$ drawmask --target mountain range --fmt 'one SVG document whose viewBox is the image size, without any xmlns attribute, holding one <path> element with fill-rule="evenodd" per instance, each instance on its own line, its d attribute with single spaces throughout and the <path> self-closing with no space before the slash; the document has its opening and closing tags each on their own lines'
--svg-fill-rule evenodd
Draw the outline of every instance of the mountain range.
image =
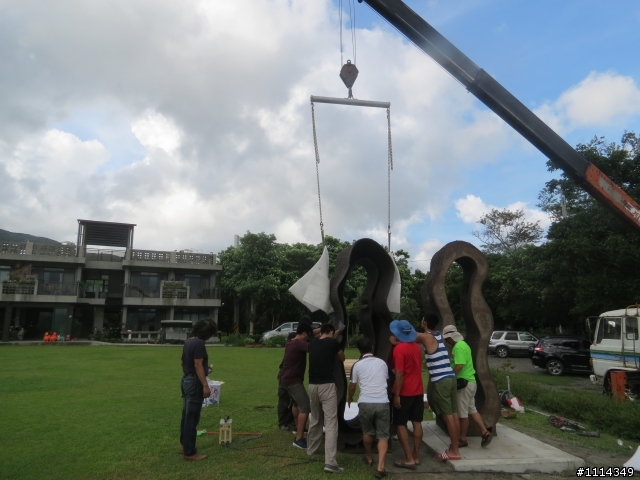
<svg viewBox="0 0 640 480">
<path fill-rule="evenodd" d="M 28 234 L 22 233 L 11 232 L 6 230 L 0 229 L 0 242 L 10 241 L 11 242 L 30 241 L 34 243 L 55 244 L 59 244 L 60 242 L 53 240 L 49 238 L 36 236 Z"/>
</svg>

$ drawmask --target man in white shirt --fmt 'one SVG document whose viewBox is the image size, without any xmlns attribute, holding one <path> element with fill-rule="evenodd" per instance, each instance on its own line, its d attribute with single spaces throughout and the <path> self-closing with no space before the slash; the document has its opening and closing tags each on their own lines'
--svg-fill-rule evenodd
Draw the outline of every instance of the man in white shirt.
<svg viewBox="0 0 640 480">
<path fill-rule="evenodd" d="M 352 366 L 351 373 L 348 400 L 349 407 L 358 383 L 360 388 L 360 393 L 358 401 L 359 413 L 359 418 L 363 433 L 363 441 L 365 449 L 364 462 L 373 467 L 372 447 L 374 436 L 379 440 L 377 446 L 379 457 L 375 478 L 386 478 L 385 459 L 388 448 L 388 440 L 390 436 L 390 407 L 387 389 L 388 367 L 386 363 L 372 354 L 372 342 L 367 338 L 362 338 L 356 343 L 362 357 Z"/>
</svg>

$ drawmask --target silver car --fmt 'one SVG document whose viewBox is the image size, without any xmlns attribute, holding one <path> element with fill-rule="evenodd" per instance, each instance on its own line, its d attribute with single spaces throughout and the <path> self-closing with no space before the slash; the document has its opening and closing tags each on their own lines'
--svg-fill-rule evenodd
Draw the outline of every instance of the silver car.
<svg viewBox="0 0 640 480">
<path fill-rule="evenodd" d="M 285 341 L 289 334 L 296 331 L 298 326 L 298 322 L 288 322 L 281 325 L 275 329 L 270 331 L 265 332 L 260 339 L 260 343 L 264 343 L 267 339 L 278 336 L 283 336 Z M 312 322 L 312 329 L 320 328 L 321 323 L 317 322 Z"/>
<path fill-rule="evenodd" d="M 494 353 L 501 358 L 506 358 L 510 356 L 528 356 L 530 353 L 529 345 L 535 345 L 539 340 L 528 332 L 514 331 L 494 331 L 491 336 L 488 348 L 490 354 Z"/>
</svg>

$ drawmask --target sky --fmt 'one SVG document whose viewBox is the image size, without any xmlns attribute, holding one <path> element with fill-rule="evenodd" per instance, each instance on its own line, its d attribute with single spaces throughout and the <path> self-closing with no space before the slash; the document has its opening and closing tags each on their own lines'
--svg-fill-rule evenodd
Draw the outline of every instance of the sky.
<svg viewBox="0 0 640 480">
<path fill-rule="evenodd" d="M 339 0 L 62 0 L 58 2 L 0 0 L 0 229 L 75 242 L 78 218 L 136 224 L 134 248 L 174 251 L 184 249 L 216 253 L 232 245 L 234 236 L 248 231 L 274 233 L 279 242 L 321 242 L 309 95 L 344 97 L 348 94 L 338 75 L 341 66 Z M 477 241 L 472 234 L 481 215 L 493 208 L 523 209 L 529 219 L 548 227 L 549 219 L 537 206 L 539 192 L 553 175 L 547 171 L 546 158 L 470 94 L 464 87 L 363 3 L 354 2 L 356 50 L 354 57 L 348 0 L 343 0 L 343 61 L 354 60 L 360 72 L 353 89 L 355 98 L 390 102 L 394 168 L 391 177 L 392 250 L 403 249 L 411 254 L 412 267 L 427 270 L 432 254 L 451 240 Z M 640 3 L 634 0 L 537 0 L 409 0 L 408 5 L 541 118 L 573 146 L 599 136 L 618 143 L 624 131 L 640 132 Z M 324 233 L 346 240 L 370 237 L 387 244 L 387 118 L 384 109 L 315 104 Z"/>
</svg>

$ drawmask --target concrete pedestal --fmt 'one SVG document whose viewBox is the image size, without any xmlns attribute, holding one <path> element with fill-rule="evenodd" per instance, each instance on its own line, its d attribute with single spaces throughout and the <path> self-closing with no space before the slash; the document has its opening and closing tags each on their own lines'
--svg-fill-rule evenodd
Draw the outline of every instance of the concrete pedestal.
<svg viewBox="0 0 640 480">
<path fill-rule="evenodd" d="M 497 424 L 498 435 L 494 437 L 490 445 L 485 448 L 480 447 L 481 438 L 475 437 L 468 437 L 469 446 L 464 448 L 460 449 L 462 460 L 446 461 L 455 471 L 464 472 L 489 472 L 522 473 L 530 472 L 553 473 L 576 469 L 585 466 L 584 460 L 578 457 L 573 456 L 502 424 Z M 423 440 L 433 451 L 440 453 L 447 449 L 450 442 L 447 433 L 438 427 L 434 421 L 423 422 L 424 435 Z"/>
</svg>

